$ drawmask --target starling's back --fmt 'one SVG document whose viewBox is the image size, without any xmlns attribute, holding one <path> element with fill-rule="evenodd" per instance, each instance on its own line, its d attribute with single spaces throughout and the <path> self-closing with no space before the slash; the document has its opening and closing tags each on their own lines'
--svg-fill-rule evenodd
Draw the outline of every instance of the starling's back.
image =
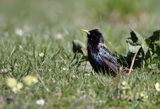
<svg viewBox="0 0 160 109">
<path fill-rule="evenodd" d="M 117 74 L 119 71 L 120 66 L 117 61 L 117 60 L 109 51 L 104 45 L 105 44 L 101 44 L 100 42 L 99 47 L 98 45 L 96 49 L 95 49 L 89 46 L 87 47 L 88 49 L 88 58 L 90 62 L 90 63 L 95 71 L 97 72 L 101 72 L 106 73 L 113 75 Z"/>
</svg>

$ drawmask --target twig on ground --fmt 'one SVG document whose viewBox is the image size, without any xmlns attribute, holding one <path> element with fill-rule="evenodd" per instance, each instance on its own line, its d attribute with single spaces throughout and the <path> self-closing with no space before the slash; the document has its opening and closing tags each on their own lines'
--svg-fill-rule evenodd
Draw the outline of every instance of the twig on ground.
<svg viewBox="0 0 160 109">
<path fill-rule="evenodd" d="M 132 61 L 131 65 L 129 69 L 128 75 L 130 75 L 132 71 L 135 60 L 138 52 L 136 53 L 135 53 L 133 58 Z"/>
</svg>

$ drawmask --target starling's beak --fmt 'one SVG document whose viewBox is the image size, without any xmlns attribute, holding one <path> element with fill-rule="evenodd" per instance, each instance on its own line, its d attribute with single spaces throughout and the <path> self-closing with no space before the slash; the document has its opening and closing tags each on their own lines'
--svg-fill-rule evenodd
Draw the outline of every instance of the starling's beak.
<svg viewBox="0 0 160 109">
<path fill-rule="evenodd" d="M 79 30 L 86 33 L 89 35 L 90 34 L 89 30 L 83 29 Z"/>
</svg>

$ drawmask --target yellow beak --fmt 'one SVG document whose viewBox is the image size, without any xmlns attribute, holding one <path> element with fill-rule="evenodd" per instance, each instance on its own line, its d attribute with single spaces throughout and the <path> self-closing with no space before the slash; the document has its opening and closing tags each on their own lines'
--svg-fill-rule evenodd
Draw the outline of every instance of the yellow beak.
<svg viewBox="0 0 160 109">
<path fill-rule="evenodd" d="M 89 30 L 83 29 L 79 30 L 88 34 L 90 34 Z"/>
</svg>

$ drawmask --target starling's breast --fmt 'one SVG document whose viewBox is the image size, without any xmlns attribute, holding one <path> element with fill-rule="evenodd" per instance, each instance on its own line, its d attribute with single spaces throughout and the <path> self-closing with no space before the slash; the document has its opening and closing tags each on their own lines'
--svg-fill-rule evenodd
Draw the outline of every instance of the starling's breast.
<svg viewBox="0 0 160 109">
<path fill-rule="evenodd" d="M 91 65 L 96 72 L 101 71 L 99 70 L 104 70 L 105 68 L 104 63 L 98 52 L 99 51 L 94 52 L 92 51 L 88 51 L 88 58 Z"/>
</svg>

